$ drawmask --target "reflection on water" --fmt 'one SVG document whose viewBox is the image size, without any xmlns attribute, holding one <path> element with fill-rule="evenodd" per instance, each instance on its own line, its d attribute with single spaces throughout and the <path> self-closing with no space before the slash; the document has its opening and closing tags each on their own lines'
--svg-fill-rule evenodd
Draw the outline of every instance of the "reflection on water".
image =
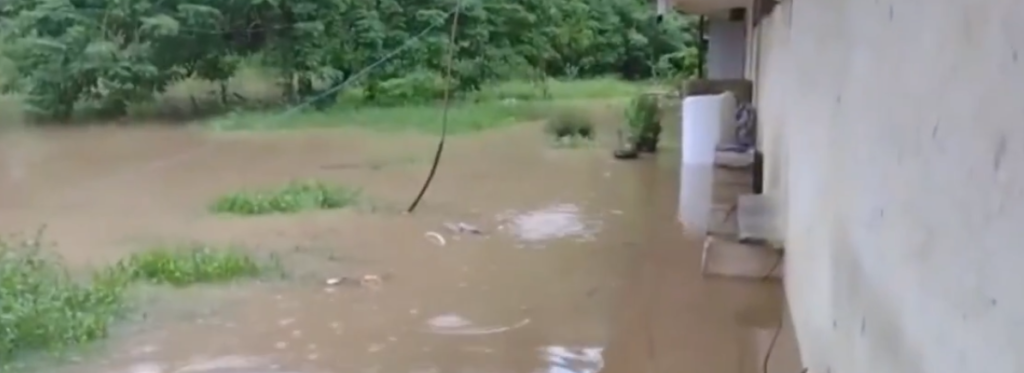
<svg viewBox="0 0 1024 373">
<path fill-rule="evenodd" d="M 133 365 L 126 373 L 286 373 L 270 363 L 268 359 L 244 356 L 223 356 L 211 358 L 195 358 L 189 363 L 178 366 L 170 366 L 154 362 L 146 362 Z"/>
<path fill-rule="evenodd" d="M 295 373 L 294 371 L 286 370 L 272 363 L 269 359 L 238 355 L 209 358 L 195 358 L 189 363 L 176 366 L 154 362 L 145 362 L 134 364 L 123 373 Z M 540 348 L 539 360 L 548 364 L 546 368 L 538 369 L 535 373 L 599 373 L 604 366 L 603 347 L 569 347 L 556 345 Z M 411 369 L 408 373 L 432 372 L 440 372 L 436 367 Z M 380 369 L 371 369 L 378 372 Z"/>
<path fill-rule="evenodd" d="M 604 367 L 603 352 L 603 348 L 597 347 L 570 348 L 562 346 L 549 346 L 542 349 L 545 360 L 549 362 L 551 366 L 542 373 L 597 373 Z"/>
<path fill-rule="evenodd" d="M 576 238 L 582 240 L 592 239 L 599 228 L 599 222 L 585 220 L 579 207 L 573 204 L 558 204 L 531 211 L 521 212 L 509 211 L 499 215 L 499 220 L 508 222 L 502 228 L 524 243 L 536 243 L 565 238 Z"/>
<path fill-rule="evenodd" d="M 251 371 L 261 366 L 269 365 L 267 359 L 241 356 L 226 356 L 207 360 L 199 360 L 176 370 L 175 373 L 205 373 L 209 372 L 226 373 L 238 371 L 240 373 L 244 370 L 247 373 L 256 373 Z"/>
<path fill-rule="evenodd" d="M 662 372 L 709 366 L 720 372 L 734 359 L 734 324 L 721 292 L 708 290 L 696 274 L 699 252 L 679 243 L 674 211 L 650 218 L 652 209 L 674 210 L 677 176 L 644 163 L 612 163 L 605 149 L 584 149 L 552 153 L 537 127 L 525 127 L 455 138 L 446 150 L 444 169 L 416 214 L 364 213 L 347 210 L 246 219 L 224 219 L 206 214 L 206 206 L 217 196 L 248 187 L 273 187 L 294 178 L 313 178 L 364 189 L 374 202 L 405 204 L 426 171 L 407 164 L 332 170 L 320 167 L 326 157 L 358 164 L 410 153 L 432 154 L 435 138 L 380 136 L 359 132 L 303 133 L 211 137 L 172 130 L 125 129 L 41 135 L 24 170 L 0 160 L 0 224 L 6 232 L 32 231 L 43 221 L 56 250 L 70 263 L 81 266 L 118 259 L 139 248 L 138 242 L 178 240 L 236 244 L 281 255 L 293 277 L 281 283 L 258 283 L 194 293 L 182 289 L 163 293 L 147 306 L 145 324 L 111 339 L 102 353 L 47 372 L 88 373 L 595 373 Z M 449 250 L 424 250 L 423 232 L 443 220 L 474 219 L 498 215 L 504 239 L 463 240 Z M 647 357 L 645 349 L 648 318 L 662 333 L 658 343 L 688 359 L 686 363 L 666 363 L 663 369 L 637 369 L 629 355 Z M 367 275 L 389 274 L 380 289 L 339 286 L 323 291 L 324 279 Z M 672 193 L 647 194 L 652 185 L 672 189 Z M 209 149 L 186 159 L 179 156 L 190 149 Z M 548 250 L 517 250 L 515 245 L 552 248 Z M 610 169 L 622 178 L 603 183 Z M 455 225 L 458 234 L 472 231 Z"/>
<path fill-rule="evenodd" d="M 456 314 L 447 314 L 432 318 L 428 322 L 429 328 L 429 332 L 437 334 L 452 335 L 481 335 L 501 333 L 513 330 L 527 325 L 530 321 L 529 319 L 524 319 L 513 324 L 505 326 L 474 326 L 472 322 Z"/>
</svg>

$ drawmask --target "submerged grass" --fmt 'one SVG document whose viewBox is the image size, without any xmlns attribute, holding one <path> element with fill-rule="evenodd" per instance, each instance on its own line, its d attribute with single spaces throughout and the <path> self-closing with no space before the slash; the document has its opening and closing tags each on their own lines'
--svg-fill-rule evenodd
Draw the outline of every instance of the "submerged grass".
<svg viewBox="0 0 1024 373">
<path fill-rule="evenodd" d="M 537 84 L 523 81 L 513 81 L 492 85 L 460 99 L 452 105 L 448 118 L 448 131 L 453 134 L 466 133 L 501 127 L 514 123 L 544 119 L 567 107 L 594 100 L 620 100 L 625 101 L 644 89 L 640 85 L 615 79 L 600 79 L 569 81 L 550 80 L 545 89 Z M 325 111 L 307 111 L 283 121 L 276 113 L 238 112 L 210 121 L 208 126 L 218 130 L 271 130 L 315 128 L 354 127 L 387 131 L 419 131 L 433 133 L 439 132 L 442 125 L 442 104 L 414 104 L 390 107 L 370 106 L 357 102 L 358 92 L 341 98 L 336 106 Z"/>
<path fill-rule="evenodd" d="M 315 210 L 338 209 L 348 207 L 358 202 L 361 194 L 360 190 L 339 186 L 332 185 L 317 181 L 296 181 L 276 190 L 250 191 L 245 191 L 228 194 L 217 199 L 210 207 L 211 211 L 217 213 L 239 215 L 261 215 L 283 213 L 292 213 L 309 210 Z"/>
<path fill-rule="evenodd" d="M 162 246 L 134 254 L 116 264 L 113 271 L 131 280 L 179 287 L 198 284 L 220 283 L 245 278 L 256 278 L 279 268 L 276 261 L 265 265 L 247 253 L 235 247 L 220 248 L 197 243 L 181 246 Z"/>
<path fill-rule="evenodd" d="M 233 248 L 224 249 L 205 245 L 165 246 L 137 253 L 109 267 L 104 268 L 83 279 L 71 275 L 66 265 L 59 258 L 46 254 L 38 240 L 0 240 L 0 371 L 5 371 L 13 366 L 14 357 L 34 353 L 55 353 L 107 337 L 112 324 L 128 310 L 128 293 L 134 283 L 145 282 L 181 286 L 204 283 L 214 283 L 259 276 L 280 268 L 275 261 L 267 266 L 248 254 Z"/>
<path fill-rule="evenodd" d="M 552 145 L 559 148 L 579 148 L 592 144 L 596 136 L 595 124 L 585 112 L 575 108 L 566 108 L 560 110 L 550 117 L 545 124 L 544 130 L 547 135 L 551 137 Z"/>
</svg>

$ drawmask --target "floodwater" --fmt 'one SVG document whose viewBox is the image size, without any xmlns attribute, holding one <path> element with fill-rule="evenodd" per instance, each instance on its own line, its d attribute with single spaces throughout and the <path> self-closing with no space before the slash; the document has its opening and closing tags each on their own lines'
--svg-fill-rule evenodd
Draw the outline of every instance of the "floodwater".
<svg viewBox="0 0 1024 373">
<path fill-rule="evenodd" d="M 760 372 L 765 345 L 783 311 L 779 285 L 704 279 L 699 275 L 699 245 L 683 238 L 675 216 L 678 177 L 671 149 L 658 158 L 631 162 L 612 161 L 607 146 L 591 149 L 558 150 L 549 148 L 537 125 L 522 126 L 451 138 L 435 181 L 416 213 L 402 215 L 427 173 L 435 139 L 430 136 L 368 133 L 346 130 L 245 134 L 213 134 L 168 128 L 50 130 L 6 135 L 0 141 L 0 225 L 5 233 L 34 231 L 45 224 L 47 238 L 71 265 L 83 268 L 117 259 L 153 242 L 192 241 L 241 244 L 263 253 L 279 253 L 293 278 L 285 281 L 159 292 L 144 299 L 145 319 L 129 322 L 97 350 L 90 350 L 59 371 L 89 373 L 430 373 L 531 373 Z M 219 195 L 246 188 L 275 187 L 293 179 L 315 178 L 363 188 L 370 207 L 280 216 L 233 218 L 210 216 L 205 207 Z M 369 275 L 384 279 L 371 287 L 328 285 L 329 278 Z M 794 371 L 791 346 L 779 350 L 771 372 Z"/>
</svg>

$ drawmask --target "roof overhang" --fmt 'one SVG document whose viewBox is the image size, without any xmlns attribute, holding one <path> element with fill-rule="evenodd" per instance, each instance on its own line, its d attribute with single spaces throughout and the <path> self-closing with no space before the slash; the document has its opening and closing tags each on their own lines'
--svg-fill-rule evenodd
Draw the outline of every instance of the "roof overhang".
<svg viewBox="0 0 1024 373">
<path fill-rule="evenodd" d="M 735 8 L 746 8 L 752 5 L 752 0 L 664 0 L 677 10 L 690 14 L 713 16 L 726 16 L 729 10 Z"/>
</svg>

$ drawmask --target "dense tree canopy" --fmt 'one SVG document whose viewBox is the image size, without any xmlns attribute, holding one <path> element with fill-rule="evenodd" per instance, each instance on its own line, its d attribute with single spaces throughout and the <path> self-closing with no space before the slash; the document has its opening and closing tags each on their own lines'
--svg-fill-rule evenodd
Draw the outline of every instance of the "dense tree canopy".
<svg viewBox="0 0 1024 373">
<path fill-rule="evenodd" d="M 360 78 L 369 100 L 429 94 L 439 84 L 455 0 L 6 0 L 0 10 L 3 55 L 6 61 L 5 90 L 22 94 L 34 110 L 59 118 L 66 117 L 83 101 L 98 105 L 113 114 L 123 113 L 129 104 L 147 101 L 177 81 L 193 78 L 222 83 L 234 75 L 243 61 L 255 60 L 276 72 L 287 100 L 298 100 L 315 94 L 320 89 L 345 80 L 412 40 L 411 45 Z M 473 90 L 492 80 L 546 76 L 572 78 L 616 74 L 628 79 L 642 79 L 658 74 L 676 74 L 692 68 L 693 38 L 691 20 L 677 15 L 657 24 L 648 0 L 463 0 L 454 69 L 458 90 Z"/>
</svg>

